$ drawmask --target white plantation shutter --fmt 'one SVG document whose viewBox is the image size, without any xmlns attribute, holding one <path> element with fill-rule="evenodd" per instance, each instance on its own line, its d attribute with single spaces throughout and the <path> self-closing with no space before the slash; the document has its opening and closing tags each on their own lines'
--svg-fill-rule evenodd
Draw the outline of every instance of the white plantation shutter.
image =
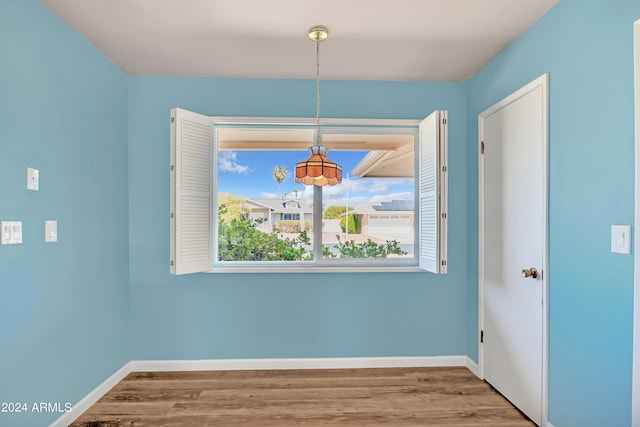
<svg viewBox="0 0 640 427">
<path fill-rule="evenodd" d="M 180 109 L 172 109 L 171 114 L 171 225 L 171 263 L 170 270 L 172 274 L 185 274 L 212 270 L 213 265 L 213 118 Z"/>
<path fill-rule="evenodd" d="M 435 273 L 446 273 L 447 269 L 446 260 L 447 218 L 447 111 L 435 111 L 419 124 L 419 240 L 420 244 L 419 261 L 420 268 Z"/>
</svg>

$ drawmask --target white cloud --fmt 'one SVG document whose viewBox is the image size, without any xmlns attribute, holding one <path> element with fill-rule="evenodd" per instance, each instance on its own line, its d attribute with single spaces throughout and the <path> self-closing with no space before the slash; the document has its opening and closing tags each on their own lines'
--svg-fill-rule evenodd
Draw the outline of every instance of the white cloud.
<svg viewBox="0 0 640 427">
<path fill-rule="evenodd" d="M 381 193 L 388 193 L 391 187 L 408 187 L 412 186 L 414 182 L 412 178 L 378 178 L 356 179 L 351 178 L 348 182 L 344 178 L 341 184 L 331 187 L 324 187 L 325 189 L 323 194 L 330 196 L 345 196 L 347 191 L 347 184 L 349 192 L 354 194 L 359 193 L 372 193 L 376 194 Z"/>
<path fill-rule="evenodd" d="M 349 205 L 357 208 L 361 207 L 374 205 L 378 205 L 382 202 L 388 202 L 392 200 L 413 200 L 414 194 L 410 192 L 401 192 L 397 193 L 393 193 L 381 195 L 377 195 L 370 197 L 357 197 L 349 199 Z"/>
<path fill-rule="evenodd" d="M 230 172 L 240 174 L 247 174 L 250 170 L 249 166 L 244 165 L 240 165 L 237 161 L 237 153 L 233 151 L 218 151 L 218 167 L 220 171 Z"/>
<path fill-rule="evenodd" d="M 400 191 L 389 193 L 390 187 L 399 186 L 405 187 L 413 185 L 413 178 L 404 179 L 400 178 L 396 179 L 377 179 L 369 178 L 367 179 L 350 179 L 348 184 L 349 188 L 349 196 L 348 205 L 354 207 L 361 207 L 379 204 L 381 201 L 402 200 L 413 200 L 415 194 L 411 191 Z M 323 198 L 325 206 L 338 205 L 344 205 L 347 203 L 346 194 L 347 187 L 345 178 L 340 185 L 332 186 L 327 186 L 323 187 Z M 310 203 L 313 201 L 313 186 L 304 186 L 304 190 L 299 193 L 299 198 L 303 199 Z"/>
<path fill-rule="evenodd" d="M 310 185 L 309 186 L 305 185 L 302 190 L 299 194 L 299 198 L 303 199 L 309 203 L 313 202 L 313 187 L 314 186 Z"/>
</svg>

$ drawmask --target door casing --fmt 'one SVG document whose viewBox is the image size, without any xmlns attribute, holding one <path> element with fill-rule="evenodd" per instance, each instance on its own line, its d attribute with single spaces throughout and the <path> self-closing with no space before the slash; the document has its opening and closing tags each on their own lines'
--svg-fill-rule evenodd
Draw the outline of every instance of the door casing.
<svg viewBox="0 0 640 427">
<path fill-rule="evenodd" d="M 637 229 L 640 224 L 640 19 L 634 23 L 634 52 L 635 76 L 634 80 L 635 94 L 635 201 L 634 254 L 634 334 L 633 367 L 632 408 L 632 425 L 636 426 L 640 425 L 640 250 L 640 234 Z"/>
<path fill-rule="evenodd" d="M 483 346 L 480 342 L 481 332 L 484 328 L 484 255 L 483 251 L 484 243 L 484 159 L 481 152 L 482 142 L 484 138 L 484 121 L 487 117 L 537 88 L 542 86 L 543 100 L 543 180 L 543 210 L 545 214 L 542 220 L 543 226 L 543 270 L 545 277 L 545 285 L 542 290 L 543 307 L 542 322 L 542 394 L 541 398 L 542 406 L 541 426 L 548 425 L 548 286 L 550 278 L 548 256 L 548 141 L 549 137 L 548 118 L 548 99 L 549 75 L 546 73 L 539 77 L 478 115 L 478 148 L 479 212 L 479 289 L 478 350 L 478 371 L 480 378 L 484 379 L 484 353 Z"/>
</svg>

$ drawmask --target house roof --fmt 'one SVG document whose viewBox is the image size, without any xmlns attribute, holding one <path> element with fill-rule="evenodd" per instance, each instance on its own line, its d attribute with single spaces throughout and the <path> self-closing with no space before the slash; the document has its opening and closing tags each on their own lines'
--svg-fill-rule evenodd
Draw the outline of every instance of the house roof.
<svg viewBox="0 0 640 427">
<path fill-rule="evenodd" d="M 294 199 L 290 198 L 286 199 L 270 198 L 257 198 L 255 199 L 247 199 L 247 202 L 252 202 L 270 208 L 275 213 L 312 213 L 313 209 L 309 206 L 305 200 L 301 199 Z M 288 207 L 285 205 L 295 205 L 299 205 L 299 208 L 295 206 L 293 207 Z"/>
<path fill-rule="evenodd" d="M 372 205 L 356 209 L 348 212 L 352 214 L 363 215 L 373 215 L 380 214 L 385 212 L 391 214 L 413 214 L 414 210 L 414 202 L 411 200 L 394 200 L 387 202 L 382 202 L 378 205 Z"/>
<path fill-rule="evenodd" d="M 408 141 L 401 145 L 392 149 L 382 150 L 372 150 L 352 169 L 352 175 L 362 177 L 409 178 L 414 176 L 414 144 L 413 138 L 408 138 Z"/>
<path fill-rule="evenodd" d="M 378 205 L 373 206 L 374 211 L 414 211 L 414 204 L 413 200 L 393 200 L 389 202 L 382 202 Z"/>
<path fill-rule="evenodd" d="M 272 208 L 268 205 L 259 202 L 254 199 L 245 199 L 248 204 L 253 208 L 256 207 L 261 208 L 265 208 L 270 209 Z"/>
</svg>

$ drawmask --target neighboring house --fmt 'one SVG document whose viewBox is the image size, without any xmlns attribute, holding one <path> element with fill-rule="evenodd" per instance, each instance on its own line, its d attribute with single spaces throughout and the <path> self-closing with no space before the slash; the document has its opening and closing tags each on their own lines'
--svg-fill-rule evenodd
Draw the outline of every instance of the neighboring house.
<svg viewBox="0 0 640 427">
<path fill-rule="evenodd" d="M 247 219 L 257 222 L 257 228 L 264 232 L 270 232 L 272 229 L 272 218 L 270 214 L 272 210 L 270 206 L 251 199 L 246 199 L 245 201 L 250 208 L 250 212 L 246 215 Z"/>
<path fill-rule="evenodd" d="M 382 202 L 378 205 L 368 206 L 350 211 L 351 214 L 357 215 L 362 233 L 374 237 L 385 239 L 394 239 L 398 240 L 413 239 L 414 231 L 414 202 L 411 200 L 394 200 L 387 202 Z"/>
<path fill-rule="evenodd" d="M 254 219 L 267 218 L 266 223 L 270 230 L 279 221 L 283 220 L 288 221 L 300 221 L 303 227 L 305 222 L 312 222 L 312 216 L 313 210 L 304 199 L 291 199 L 261 198 L 259 199 L 245 199 L 251 208 L 251 212 L 249 218 Z"/>
</svg>

